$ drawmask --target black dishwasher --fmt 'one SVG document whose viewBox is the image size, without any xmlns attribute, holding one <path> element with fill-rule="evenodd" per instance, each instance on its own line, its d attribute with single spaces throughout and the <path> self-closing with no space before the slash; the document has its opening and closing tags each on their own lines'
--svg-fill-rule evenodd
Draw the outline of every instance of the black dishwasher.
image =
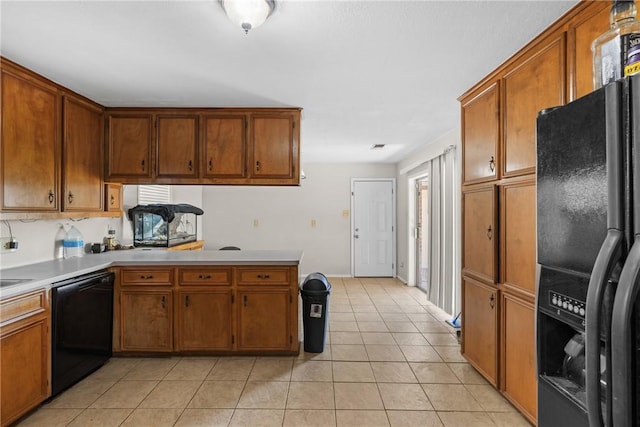
<svg viewBox="0 0 640 427">
<path fill-rule="evenodd" d="M 113 308 L 113 292 L 114 274 L 106 271 L 100 271 L 53 284 L 52 297 L 52 397 L 61 392 L 100 367 L 112 356 Z"/>
</svg>

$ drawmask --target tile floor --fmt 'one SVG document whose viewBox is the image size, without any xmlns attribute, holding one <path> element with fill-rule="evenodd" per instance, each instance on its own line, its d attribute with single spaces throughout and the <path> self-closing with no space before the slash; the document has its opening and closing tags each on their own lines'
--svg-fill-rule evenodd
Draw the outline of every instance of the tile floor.
<svg viewBox="0 0 640 427">
<path fill-rule="evenodd" d="M 449 317 L 431 304 L 419 289 L 407 287 L 392 279 L 351 279 L 329 278 L 333 288 L 330 298 L 329 331 L 324 353 L 302 353 L 297 357 L 182 357 L 160 358 L 113 358 L 103 367 L 53 400 L 45 404 L 19 423 L 20 427 L 35 426 L 246 426 L 497 426 L 529 426 L 528 422 L 461 357 L 455 331 L 443 322 Z"/>
</svg>

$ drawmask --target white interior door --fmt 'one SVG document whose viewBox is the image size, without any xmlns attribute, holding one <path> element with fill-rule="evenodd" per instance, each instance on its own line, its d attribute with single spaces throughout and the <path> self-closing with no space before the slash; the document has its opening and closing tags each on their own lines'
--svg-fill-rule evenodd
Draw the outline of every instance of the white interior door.
<svg viewBox="0 0 640 427">
<path fill-rule="evenodd" d="M 395 277 L 395 225 L 394 180 L 361 180 L 353 179 L 352 184 L 352 219 L 353 274 L 357 277 Z"/>
</svg>

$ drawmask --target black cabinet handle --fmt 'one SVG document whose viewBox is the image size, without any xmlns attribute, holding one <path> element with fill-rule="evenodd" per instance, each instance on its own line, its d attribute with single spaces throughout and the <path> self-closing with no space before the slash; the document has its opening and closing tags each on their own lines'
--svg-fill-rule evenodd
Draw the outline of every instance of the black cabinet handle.
<svg viewBox="0 0 640 427">
<path fill-rule="evenodd" d="M 189 307 L 190 302 L 189 295 L 186 295 L 185 298 L 185 307 Z"/>
<path fill-rule="evenodd" d="M 490 160 L 489 161 L 489 167 L 491 172 L 494 172 L 495 170 L 495 161 L 494 156 L 491 156 Z"/>
<path fill-rule="evenodd" d="M 51 190 L 49 190 L 48 197 L 49 202 L 51 205 L 54 201 L 55 197 L 55 193 Z"/>
<path fill-rule="evenodd" d="M 162 296 L 161 300 L 161 304 L 163 309 L 166 308 L 166 296 Z"/>
<path fill-rule="evenodd" d="M 145 171 L 145 160 L 143 160 L 145 159 L 141 160 L 141 170 L 144 171 Z"/>
<path fill-rule="evenodd" d="M 193 164 L 192 160 L 189 160 L 188 165 L 189 171 L 192 171 L 193 169 Z"/>
<path fill-rule="evenodd" d="M 69 192 L 68 197 L 68 202 L 69 204 L 73 203 L 74 197 L 75 196 L 71 193 L 73 192 Z"/>
<path fill-rule="evenodd" d="M 208 166 L 208 170 L 211 171 L 213 170 L 213 163 L 212 159 L 209 159 Z"/>
<path fill-rule="evenodd" d="M 266 279 L 270 278 L 270 275 L 268 274 L 259 274 L 258 273 L 257 278 L 262 279 Z"/>
<path fill-rule="evenodd" d="M 211 279 L 211 275 L 199 275 L 199 279 L 203 280 L 210 279 Z"/>
<path fill-rule="evenodd" d="M 259 172 L 261 168 L 260 161 L 256 161 L 256 171 Z"/>
<path fill-rule="evenodd" d="M 487 229 L 487 236 L 489 240 L 492 240 L 492 227 L 490 224 Z"/>
<path fill-rule="evenodd" d="M 490 299 L 490 307 L 493 309 L 495 306 L 495 295 L 493 294 L 491 294 Z"/>
<path fill-rule="evenodd" d="M 111 206 L 115 205 L 115 199 L 114 195 L 111 195 L 110 198 L 110 204 Z"/>
<path fill-rule="evenodd" d="M 151 275 L 146 276 L 142 275 L 141 274 L 140 279 L 144 280 L 153 279 L 154 277 L 155 276 Z"/>
<path fill-rule="evenodd" d="M 248 299 L 246 295 L 245 294 L 243 298 L 244 306 L 247 307 L 248 301 Z"/>
</svg>

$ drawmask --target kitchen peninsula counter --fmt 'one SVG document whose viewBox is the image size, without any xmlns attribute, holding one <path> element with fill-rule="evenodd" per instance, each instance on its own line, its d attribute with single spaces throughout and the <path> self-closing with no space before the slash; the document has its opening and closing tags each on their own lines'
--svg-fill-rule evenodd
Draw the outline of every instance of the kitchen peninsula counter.
<svg viewBox="0 0 640 427">
<path fill-rule="evenodd" d="M 54 283 L 81 275 L 112 267 L 157 266 L 232 266 L 252 265 L 273 266 L 298 266 L 304 254 L 301 250 L 249 250 L 217 251 L 166 251 L 133 249 L 104 252 L 100 254 L 86 254 L 81 258 L 60 259 L 0 270 L 0 277 L 2 281 L 14 279 L 19 279 L 24 281 L 13 284 L 3 284 L 0 288 L 0 299 L 37 289 L 50 288 Z"/>
</svg>

